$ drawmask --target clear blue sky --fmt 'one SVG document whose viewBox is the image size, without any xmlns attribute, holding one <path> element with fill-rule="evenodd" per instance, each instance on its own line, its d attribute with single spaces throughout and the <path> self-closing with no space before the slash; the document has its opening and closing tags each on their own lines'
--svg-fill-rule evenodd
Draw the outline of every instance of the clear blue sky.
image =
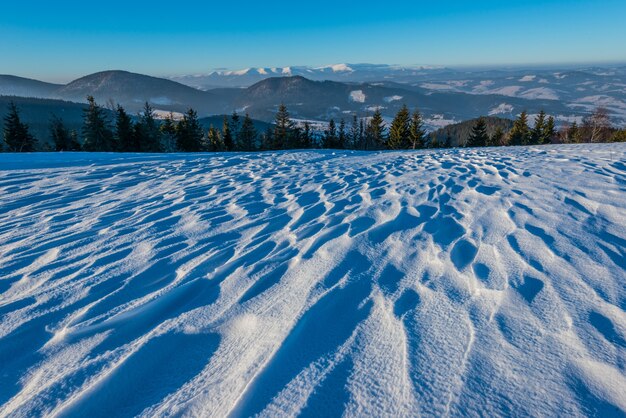
<svg viewBox="0 0 626 418">
<path fill-rule="evenodd" d="M 442 1 L 397 0 L 393 1 L 259 1 L 147 2 L 133 1 L 9 1 L 3 3 L 0 15 L 0 73 L 26 76 L 53 81 L 64 81 L 93 72 L 108 69 L 122 69 L 154 75 L 202 73 L 214 68 L 243 68 L 254 66 L 319 65 L 342 62 L 356 63 L 425 64 L 456 66 L 463 65 L 573 63 L 626 61 L 626 0 L 556 0 L 508 1 L 504 0 Z"/>
</svg>

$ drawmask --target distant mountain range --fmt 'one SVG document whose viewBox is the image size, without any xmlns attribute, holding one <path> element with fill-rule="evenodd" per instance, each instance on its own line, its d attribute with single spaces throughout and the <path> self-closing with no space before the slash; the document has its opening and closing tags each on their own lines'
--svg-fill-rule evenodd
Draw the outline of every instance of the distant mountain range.
<svg viewBox="0 0 626 418">
<path fill-rule="evenodd" d="M 278 105 L 284 102 L 295 119 L 324 122 L 333 119 L 369 116 L 378 108 L 389 121 L 403 104 L 420 109 L 425 117 L 427 127 L 432 130 L 450 124 L 484 115 L 513 118 L 525 109 L 532 115 L 542 109 L 556 117 L 558 122 L 579 120 L 598 106 L 606 107 L 616 124 L 626 124 L 626 66 L 561 70 L 548 69 L 468 70 L 428 67 L 405 68 L 392 66 L 360 64 L 338 64 L 319 68 L 298 67 L 249 69 L 238 71 L 216 71 L 204 76 L 167 79 L 120 71 L 105 71 L 86 76 L 65 85 L 54 84 L 12 76 L 0 76 L 0 95 L 55 99 L 84 103 L 87 95 L 93 95 L 100 104 L 110 107 L 118 103 L 134 113 L 139 112 L 147 100 L 159 113 L 182 112 L 193 106 L 201 117 L 231 113 L 235 110 L 249 113 L 253 118 L 268 122 L 272 120 Z"/>
</svg>

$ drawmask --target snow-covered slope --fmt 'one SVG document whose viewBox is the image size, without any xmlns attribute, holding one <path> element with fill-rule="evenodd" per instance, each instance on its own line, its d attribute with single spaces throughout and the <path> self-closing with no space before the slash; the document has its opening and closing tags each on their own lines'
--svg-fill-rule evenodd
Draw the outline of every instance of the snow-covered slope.
<svg viewBox="0 0 626 418">
<path fill-rule="evenodd" d="M 419 416 L 463 415 L 474 416 L 623 416 L 626 412 L 626 147 L 622 144 L 383 153 L 313 151 L 294 153 L 172 155 L 60 154 L 0 155 L 0 416 L 128 416 L 132 415 L 263 416 Z"/>
</svg>

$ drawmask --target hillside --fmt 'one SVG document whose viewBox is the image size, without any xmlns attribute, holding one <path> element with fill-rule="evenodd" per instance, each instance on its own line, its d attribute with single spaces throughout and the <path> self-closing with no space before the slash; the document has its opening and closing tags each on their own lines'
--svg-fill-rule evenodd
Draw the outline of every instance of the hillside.
<svg viewBox="0 0 626 418">
<path fill-rule="evenodd" d="M 63 85 L 48 83 L 31 79 L 9 75 L 0 75 L 0 96 L 7 95 L 12 96 L 29 97 L 48 98 Z"/>
<path fill-rule="evenodd" d="M 475 416 L 624 416 L 626 412 L 626 286 L 626 193 L 626 144 L 582 145 L 369 153 L 338 151 L 145 155 L 72 153 L 0 154 L 0 416 L 167 416 Z"/>
</svg>

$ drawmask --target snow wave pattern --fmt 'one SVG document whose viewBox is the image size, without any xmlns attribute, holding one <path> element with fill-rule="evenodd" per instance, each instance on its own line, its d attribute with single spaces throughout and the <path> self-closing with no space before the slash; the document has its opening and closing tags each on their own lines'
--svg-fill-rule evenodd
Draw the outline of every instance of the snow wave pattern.
<svg viewBox="0 0 626 418">
<path fill-rule="evenodd" d="M 254 416 L 442 416 L 584 416 L 624 416 L 626 409 L 626 146 L 615 144 L 421 152 L 368 153 L 315 151 L 293 153 L 178 155 L 39 154 L 30 156 L 0 155 L 0 174 L 0 416 Z"/>
</svg>

